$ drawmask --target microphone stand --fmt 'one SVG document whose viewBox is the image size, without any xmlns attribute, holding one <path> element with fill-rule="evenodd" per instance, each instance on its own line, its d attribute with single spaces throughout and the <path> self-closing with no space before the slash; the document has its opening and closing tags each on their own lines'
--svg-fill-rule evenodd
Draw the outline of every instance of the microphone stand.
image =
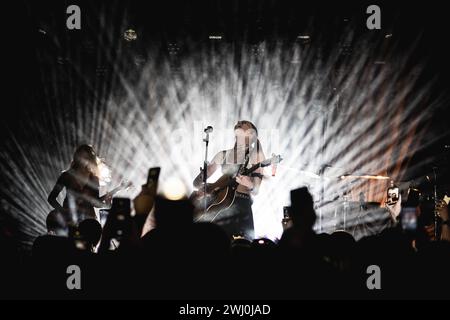
<svg viewBox="0 0 450 320">
<path fill-rule="evenodd" d="M 207 206 L 207 201 L 206 196 L 207 188 L 206 184 L 207 178 L 207 168 L 208 164 L 207 162 L 208 156 L 209 136 L 209 132 L 207 129 L 205 132 L 206 134 L 205 138 L 203 140 L 205 143 L 205 156 L 203 166 L 203 174 L 202 178 L 203 182 L 203 189 L 204 193 L 203 197 L 204 205 L 203 203 L 204 209 L 203 207 L 204 214 L 206 214 Z"/>
<path fill-rule="evenodd" d="M 323 229 L 322 227 L 323 209 L 325 194 L 325 189 L 324 184 L 325 184 L 324 180 L 325 166 L 323 166 L 320 170 L 320 178 L 321 182 L 320 193 L 320 199 L 319 206 L 320 204 L 319 211 L 319 232 L 322 233 Z"/>
<path fill-rule="evenodd" d="M 437 175 L 436 171 L 437 167 L 434 166 L 433 168 L 434 178 L 434 231 L 435 241 L 439 240 L 438 239 L 438 216 L 437 205 L 438 201 L 437 196 Z"/>
<path fill-rule="evenodd" d="M 325 201 L 325 172 L 327 168 L 331 168 L 331 166 L 327 164 L 325 164 L 319 169 L 319 173 L 321 182 L 320 193 L 320 199 L 319 206 L 320 204 L 319 211 L 319 231 L 322 232 L 323 230 L 323 208 Z"/>
</svg>

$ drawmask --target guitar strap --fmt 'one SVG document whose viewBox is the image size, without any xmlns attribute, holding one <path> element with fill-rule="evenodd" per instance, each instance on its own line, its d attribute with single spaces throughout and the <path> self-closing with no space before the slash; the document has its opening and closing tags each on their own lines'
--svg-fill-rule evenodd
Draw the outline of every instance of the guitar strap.
<svg viewBox="0 0 450 320">
<path fill-rule="evenodd" d="M 222 161 L 222 165 L 225 165 L 226 163 L 226 150 L 223 150 L 222 153 L 223 158 Z"/>
<path fill-rule="evenodd" d="M 247 149 L 245 153 L 244 163 L 240 166 L 239 171 L 239 172 L 243 173 L 247 168 L 249 161 L 249 149 Z"/>
<path fill-rule="evenodd" d="M 244 169 L 246 169 L 248 165 L 250 156 L 249 157 L 250 153 L 250 151 L 251 150 L 247 149 L 245 154 L 245 158 Z"/>
<path fill-rule="evenodd" d="M 249 157 L 250 151 L 251 150 L 247 149 L 245 154 L 244 163 L 239 166 L 238 172 L 239 172 L 243 169 L 247 168 L 249 161 L 250 155 Z M 222 152 L 223 156 L 222 165 L 225 165 L 226 163 L 226 150 L 223 150 Z M 237 163 L 237 152 L 236 148 L 233 148 L 234 163 Z"/>
</svg>

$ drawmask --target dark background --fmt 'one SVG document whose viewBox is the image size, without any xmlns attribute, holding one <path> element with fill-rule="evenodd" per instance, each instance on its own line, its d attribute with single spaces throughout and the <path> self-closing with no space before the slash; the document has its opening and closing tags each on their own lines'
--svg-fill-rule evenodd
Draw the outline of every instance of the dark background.
<svg viewBox="0 0 450 320">
<path fill-rule="evenodd" d="M 312 42 L 320 41 L 319 45 L 323 50 L 324 56 L 342 44 L 343 35 L 351 29 L 357 36 L 369 35 L 375 39 L 381 39 L 391 32 L 394 36 L 392 50 L 398 55 L 406 54 L 414 41 L 415 48 L 408 62 L 413 66 L 418 63 L 426 66 L 417 83 L 417 90 L 431 83 L 429 101 L 440 101 L 435 105 L 416 112 L 432 113 L 427 134 L 420 139 L 424 147 L 419 149 L 408 164 L 412 167 L 422 162 L 421 171 L 407 172 L 406 178 L 430 174 L 434 166 L 439 168 L 439 180 L 444 189 L 448 187 L 448 149 L 450 133 L 448 125 L 450 96 L 448 92 L 450 71 L 448 36 L 450 29 L 446 5 L 441 1 L 412 2 L 400 1 L 322 1 L 228 0 L 182 1 L 166 0 L 161 2 L 153 1 L 20 1 L 8 6 L 3 16 L 7 26 L 3 40 L 5 49 L 9 55 L 5 61 L 4 81 L 7 85 L 0 124 L 1 148 L 13 138 L 19 143 L 25 143 L 29 133 L 22 125 L 24 118 L 39 123 L 48 99 L 44 92 L 48 86 L 71 86 L 71 72 L 62 72 L 55 83 L 54 79 L 42 76 L 58 68 L 80 67 L 86 79 L 104 82 L 98 93 L 99 97 L 108 95 L 118 80 L 104 55 L 105 49 L 100 47 L 102 38 L 110 43 L 109 51 L 115 59 L 125 61 L 138 55 L 145 58 L 150 51 L 158 52 L 157 59 L 169 59 L 171 45 L 176 42 L 178 58 L 188 54 L 203 46 L 232 46 L 236 53 L 236 67 L 239 68 L 239 56 L 243 47 L 265 41 L 269 46 L 281 42 L 287 47 L 297 42 L 298 34 L 310 34 Z M 78 4 L 82 9 L 82 30 L 69 31 L 65 26 L 67 15 L 65 11 L 70 4 Z M 366 9 L 371 3 L 381 6 L 382 30 L 369 31 L 366 27 Z M 347 42 L 347 51 L 340 63 L 349 65 L 362 54 L 367 54 L 367 49 Z M 125 44 L 122 38 L 123 31 L 129 27 L 135 29 L 140 39 L 132 44 Z M 220 44 L 212 42 L 207 37 L 211 34 L 219 34 L 224 37 Z M 67 104 L 86 99 L 82 95 L 75 97 L 67 96 Z M 111 41 L 107 35 L 117 35 L 117 41 Z M 45 52 L 45 59 L 41 59 L 38 53 Z M 49 135 L 62 133 L 49 130 Z M 117 56 L 117 52 L 125 52 L 123 57 Z M 375 49 L 372 56 L 379 54 Z M 65 59 L 70 56 L 70 64 Z M 176 59 L 173 63 L 176 71 Z"/>
<path fill-rule="evenodd" d="M 7 23 L 12 25 L 6 30 L 4 42 L 12 57 L 5 61 L 11 74 L 5 78 L 9 86 L 6 94 L 9 102 L 2 105 L 3 116 L 2 135 L 6 138 L 23 117 L 39 116 L 39 104 L 44 104 L 43 87 L 50 84 L 42 80 L 41 74 L 55 66 L 69 51 L 73 63 L 82 65 L 87 77 L 92 77 L 108 67 L 98 49 L 98 32 L 103 28 L 118 36 L 117 47 L 124 45 L 120 39 L 124 26 L 133 27 L 139 35 L 139 40 L 130 50 L 145 56 L 149 48 L 160 50 L 162 59 L 168 55 L 168 47 L 172 42 L 179 45 L 179 55 L 189 54 L 195 47 L 182 45 L 188 41 L 199 46 L 208 44 L 208 34 L 220 34 L 224 37 L 220 45 L 234 45 L 238 58 L 241 45 L 256 43 L 263 40 L 270 44 L 280 40 L 287 45 L 295 43 L 297 35 L 304 33 L 311 34 L 313 42 L 320 35 L 321 45 L 326 52 L 342 44 L 342 36 L 350 27 L 358 34 L 369 34 L 381 37 L 388 33 L 393 33 L 395 38 L 395 49 L 400 53 L 410 47 L 414 41 L 418 41 L 410 63 L 424 62 L 426 66 L 418 85 L 433 83 L 430 100 L 438 97 L 442 102 L 434 112 L 430 132 L 424 139 L 436 141 L 418 153 L 413 161 L 419 162 L 422 157 L 439 156 L 445 153 L 444 145 L 448 144 L 448 81 L 450 73 L 449 48 L 446 42 L 449 29 L 448 15 L 444 4 L 438 1 L 417 2 L 395 1 L 305 1 L 243 0 L 220 1 L 216 0 L 200 1 L 167 1 L 159 2 L 150 1 L 20 1 L 4 12 Z M 72 3 L 82 7 L 82 30 L 70 31 L 65 27 L 66 18 L 65 8 Z M 382 11 L 382 30 L 368 31 L 364 23 L 368 15 L 364 12 L 369 4 L 378 4 Z M 43 49 L 55 59 L 45 62 L 39 61 L 36 52 Z M 362 53 L 365 48 L 350 48 L 351 54 L 348 63 Z M 59 44 L 55 45 L 51 38 L 59 38 Z M 108 81 L 114 83 L 114 73 Z M 40 28 L 46 32 L 45 36 L 39 32 Z M 14 132 L 15 136 L 20 137 L 20 132 Z"/>
</svg>

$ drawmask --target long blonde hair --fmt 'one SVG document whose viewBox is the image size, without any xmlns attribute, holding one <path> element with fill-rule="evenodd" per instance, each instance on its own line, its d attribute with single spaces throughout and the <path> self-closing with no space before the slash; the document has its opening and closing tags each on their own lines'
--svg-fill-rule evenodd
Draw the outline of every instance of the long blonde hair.
<svg viewBox="0 0 450 320">
<path fill-rule="evenodd" d="M 98 164 L 100 159 L 97 156 L 92 146 L 90 145 L 85 144 L 78 146 L 74 153 L 72 161 L 69 168 L 77 170 L 82 169 L 89 171 L 93 176 L 99 177 L 99 168 Z"/>
</svg>

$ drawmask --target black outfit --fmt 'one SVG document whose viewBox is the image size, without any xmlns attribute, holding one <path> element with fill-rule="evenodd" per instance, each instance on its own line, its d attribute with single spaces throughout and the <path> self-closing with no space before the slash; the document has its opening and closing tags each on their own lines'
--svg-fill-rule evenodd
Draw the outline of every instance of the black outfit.
<svg viewBox="0 0 450 320">
<path fill-rule="evenodd" d="M 235 199 L 232 205 L 228 209 L 223 210 L 219 218 L 215 222 L 223 228 L 230 237 L 235 236 L 239 236 L 244 237 L 249 240 L 254 240 L 254 228 L 252 208 L 251 207 L 253 202 L 250 195 L 245 193 L 235 192 Z M 248 158 L 242 163 L 226 164 L 226 153 L 225 149 L 222 153 L 222 171 L 230 175 L 235 175 L 239 170 L 241 166 L 248 166 Z M 234 149 L 234 162 L 237 158 L 236 149 Z M 248 151 L 245 156 L 248 157 Z"/>
<path fill-rule="evenodd" d="M 235 236 L 240 236 L 244 237 L 249 240 L 254 240 L 254 227 L 252 210 L 251 206 L 253 202 L 248 194 L 240 193 L 236 192 L 235 202 L 227 209 L 223 210 L 219 218 L 215 222 L 222 227 L 225 231 L 230 237 Z"/>
<path fill-rule="evenodd" d="M 84 186 L 81 185 L 76 176 L 73 175 L 71 171 L 64 171 L 57 180 L 58 189 L 66 188 L 66 196 L 63 203 L 63 208 L 69 209 L 69 197 L 73 195 L 77 212 L 77 220 L 80 222 L 86 219 L 97 219 L 94 208 L 95 206 L 94 201 L 99 201 L 99 179 L 93 175 L 90 175 L 87 182 Z M 55 194 L 50 196 L 57 198 L 58 194 Z M 65 217 L 70 220 L 72 217 Z"/>
<path fill-rule="evenodd" d="M 240 236 L 250 240 L 254 240 L 254 228 L 252 208 L 251 207 L 253 202 L 250 194 L 238 192 L 236 190 L 233 204 L 228 209 L 223 209 L 217 217 L 214 212 L 201 217 L 196 221 L 213 222 L 222 227 L 230 238 L 234 236 Z M 222 168 L 222 173 L 231 177 L 234 177 L 242 166 L 248 167 L 249 163 L 248 151 L 246 152 L 245 163 L 237 163 L 236 159 L 237 159 L 236 149 L 229 150 L 234 153 L 234 160 L 231 164 L 226 162 L 227 154 L 226 150 L 222 151 L 222 159 L 220 164 Z"/>
</svg>

